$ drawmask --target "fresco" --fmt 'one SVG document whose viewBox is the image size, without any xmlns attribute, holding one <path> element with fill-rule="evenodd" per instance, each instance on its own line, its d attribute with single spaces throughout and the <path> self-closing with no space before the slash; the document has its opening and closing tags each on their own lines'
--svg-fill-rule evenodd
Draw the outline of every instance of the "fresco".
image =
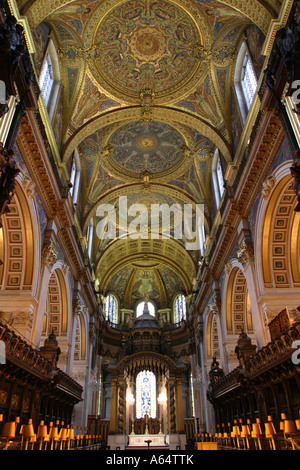
<svg viewBox="0 0 300 470">
<path fill-rule="evenodd" d="M 86 122 L 96 115 L 100 112 L 107 107 L 107 101 L 111 105 L 115 106 L 118 104 L 106 96 L 106 95 L 99 91 L 98 87 L 94 85 L 88 75 L 86 75 L 83 91 L 82 95 L 78 101 L 78 105 L 72 117 L 72 122 L 74 127 L 77 128 L 81 126 Z"/>
<path fill-rule="evenodd" d="M 160 290 L 155 277 L 155 271 L 148 269 L 139 269 L 135 274 L 134 282 L 132 288 L 131 296 L 132 304 L 139 300 L 144 298 L 145 295 L 149 295 L 149 299 L 154 301 L 159 308 L 161 301 Z"/>
<path fill-rule="evenodd" d="M 179 163 L 183 155 L 182 148 L 185 142 L 181 134 L 175 129 L 169 125 L 158 122 L 133 122 L 124 126 L 113 134 L 108 143 L 112 146 L 111 157 L 118 166 L 130 172 L 137 173 L 142 173 L 146 170 L 153 174 L 162 172 L 170 169 Z"/>
<path fill-rule="evenodd" d="M 189 110 L 194 112 L 212 124 L 217 127 L 221 124 L 222 120 L 220 113 L 215 100 L 211 93 L 210 80 L 209 76 L 207 76 L 203 84 L 201 85 L 191 94 L 184 100 L 177 103 L 176 106 L 183 107 Z"/>
<path fill-rule="evenodd" d="M 151 89 L 157 93 L 171 89 L 190 76 L 197 65 L 197 60 L 192 53 L 194 44 L 200 41 L 197 29 L 189 16 L 180 8 L 163 0 L 148 2 L 141 0 L 132 0 L 124 3 L 113 10 L 100 25 L 95 36 L 95 41 L 98 51 L 97 67 L 113 84 L 128 92 L 135 92 L 146 88 Z"/>
<path fill-rule="evenodd" d="M 168 301 L 171 301 L 173 296 L 178 292 L 183 292 L 185 291 L 183 283 L 179 276 L 171 269 L 165 266 L 159 268 L 159 272 L 164 284 L 166 293 L 168 297 Z"/>
<path fill-rule="evenodd" d="M 171 181 L 168 184 L 173 185 L 183 190 L 187 193 L 191 195 L 196 202 L 198 202 L 202 197 L 202 193 L 199 185 L 197 179 L 195 170 L 193 165 L 192 165 L 187 172 L 183 175 L 177 178 L 177 180 Z"/>
<path fill-rule="evenodd" d="M 252 25 L 247 28 L 246 33 L 247 43 L 250 53 L 253 66 L 257 77 L 259 77 L 264 63 L 265 57 L 261 53 L 263 44 L 265 40 L 265 35 L 261 31 L 256 25 Z"/>
<path fill-rule="evenodd" d="M 50 31 L 50 28 L 47 23 L 41 22 L 33 32 L 33 38 L 35 45 L 36 50 L 33 56 L 34 64 L 36 68 L 37 74 L 38 76 L 40 72 L 43 62 L 46 49 L 48 43 L 48 39 Z"/>
<path fill-rule="evenodd" d="M 101 165 L 99 165 L 98 173 L 90 192 L 90 198 L 95 201 L 100 195 L 105 194 L 108 190 L 120 185 L 124 184 L 124 182 L 117 179 L 111 176 L 103 169 Z"/>
<path fill-rule="evenodd" d="M 132 268 L 127 266 L 119 270 L 110 280 L 108 284 L 106 289 L 106 293 L 111 292 L 113 292 L 118 295 L 118 296 L 122 303 L 122 301 L 124 297 L 126 288 L 133 270 Z"/>
<path fill-rule="evenodd" d="M 80 0 L 78 0 L 56 10 L 51 16 L 54 19 L 58 18 L 63 21 L 72 26 L 80 36 L 82 34 L 85 24 L 99 3 L 99 1 L 91 0 L 85 0 L 84 4 L 81 0 Z"/>
</svg>

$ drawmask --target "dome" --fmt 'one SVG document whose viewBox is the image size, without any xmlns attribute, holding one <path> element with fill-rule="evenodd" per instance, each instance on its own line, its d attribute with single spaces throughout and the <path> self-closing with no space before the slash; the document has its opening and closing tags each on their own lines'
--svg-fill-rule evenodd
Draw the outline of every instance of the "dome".
<svg viewBox="0 0 300 470">
<path fill-rule="evenodd" d="M 159 326 L 157 321 L 153 316 L 148 313 L 144 313 L 138 317 L 134 324 L 133 328 L 136 329 L 146 329 L 144 328 L 151 329 L 159 329 Z"/>
</svg>

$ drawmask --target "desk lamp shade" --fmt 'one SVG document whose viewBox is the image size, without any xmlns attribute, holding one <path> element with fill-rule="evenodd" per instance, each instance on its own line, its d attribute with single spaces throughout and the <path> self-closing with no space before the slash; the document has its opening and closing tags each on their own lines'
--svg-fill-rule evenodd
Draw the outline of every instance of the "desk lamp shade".
<svg viewBox="0 0 300 470">
<path fill-rule="evenodd" d="M 14 421 L 10 422 L 5 422 L 3 426 L 2 435 L 2 437 L 9 439 L 15 438 L 16 425 Z"/>
</svg>

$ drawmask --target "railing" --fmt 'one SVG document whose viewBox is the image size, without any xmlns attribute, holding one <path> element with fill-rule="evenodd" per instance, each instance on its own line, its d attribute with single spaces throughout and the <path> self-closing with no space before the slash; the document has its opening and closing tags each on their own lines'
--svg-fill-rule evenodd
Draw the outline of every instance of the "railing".
<svg viewBox="0 0 300 470">
<path fill-rule="evenodd" d="M 24 364 L 30 372 L 36 375 L 47 376 L 51 372 L 52 368 L 51 363 L 41 356 L 40 352 L 32 347 L 1 322 L 0 323 L 0 340 L 4 342 L 5 345 L 6 359 L 18 365 Z"/>
</svg>

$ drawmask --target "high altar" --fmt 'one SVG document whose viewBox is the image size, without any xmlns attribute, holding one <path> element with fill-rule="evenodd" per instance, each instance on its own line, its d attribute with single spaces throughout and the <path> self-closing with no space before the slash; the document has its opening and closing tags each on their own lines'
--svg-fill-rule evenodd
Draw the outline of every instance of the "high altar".
<svg viewBox="0 0 300 470">
<path fill-rule="evenodd" d="M 184 432 L 184 424 L 182 390 L 182 378 L 181 371 L 169 357 L 153 352 L 142 352 L 125 357 L 111 374 L 111 405 L 110 426 L 108 438 L 108 445 L 111 450 L 139 447 L 140 448 L 166 448 L 170 450 L 185 449 L 186 441 L 186 436 Z"/>
</svg>

